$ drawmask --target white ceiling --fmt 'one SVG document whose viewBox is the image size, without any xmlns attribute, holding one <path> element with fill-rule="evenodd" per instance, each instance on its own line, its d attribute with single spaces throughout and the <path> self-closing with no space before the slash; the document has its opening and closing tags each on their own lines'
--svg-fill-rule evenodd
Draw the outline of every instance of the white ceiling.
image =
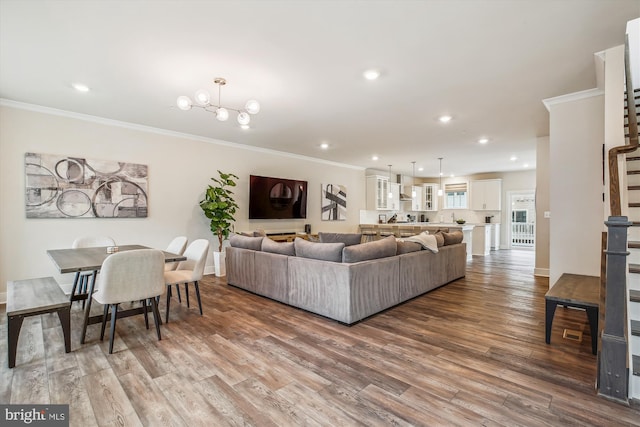
<svg viewBox="0 0 640 427">
<path fill-rule="evenodd" d="M 548 135 L 548 114 L 540 100 L 596 87 L 594 53 L 623 43 L 626 22 L 640 16 L 640 0 L 565 0 L 327 1 L 20 1 L 0 0 L 0 98 L 144 125 L 369 168 L 412 173 L 412 161 L 426 169 L 415 176 L 437 176 L 439 157 L 444 157 L 443 172 L 461 175 L 481 172 L 522 170 L 524 162 L 535 168 L 535 138 Z M 212 79 L 221 75 L 229 81 L 222 91 L 222 104 L 241 108 L 250 97 L 261 101 L 261 113 L 252 117 L 251 130 L 241 130 L 234 119 L 218 123 L 214 115 L 195 108 L 185 113 L 174 106 L 178 95 L 190 95 L 202 87 L 216 94 Z M 380 79 L 366 82 L 361 73 L 371 67 L 383 71 Z M 88 85 L 92 91 L 83 95 L 70 87 L 75 81 Z M 445 126 L 436 118 L 446 112 L 455 118 Z M 485 146 L 475 142 L 483 135 L 491 140 Z M 323 141 L 331 145 L 327 151 L 318 148 Z"/>
</svg>

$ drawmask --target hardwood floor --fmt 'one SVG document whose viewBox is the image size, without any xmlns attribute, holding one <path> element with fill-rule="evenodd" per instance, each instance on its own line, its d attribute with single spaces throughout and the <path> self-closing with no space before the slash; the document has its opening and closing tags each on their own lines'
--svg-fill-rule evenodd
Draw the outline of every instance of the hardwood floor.
<svg viewBox="0 0 640 427">
<path fill-rule="evenodd" d="M 70 426 L 157 425 L 176 426 L 296 426 L 521 425 L 640 426 L 640 410 L 610 402 L 595 395 L 596 359 L 592 352 L 585 312 L 558 307 L 550 346 L 544 341 L 544 297 L 549 280 L 533 277 L 533 251 L 499 251 L 469 262 L 466 277 L 349 327 L 226 285 L 224 281 L 209 275 L 201 284 L 204 314 L 201 318 L 193 305 L 172 303 L 170 323 L 162 326 L 163 340 L 157 341 L 153 327 L 146 331 L 142 316 L 119 320 L 113 354 L 108 356 L 108 339 L 99 342 L 99 325 L 89 326 L 86 345 L 80 345 L 81 311 L 77 303 L 72 310 L 72 352 L 65 355 L 62 332 L 55 314 L 26 318 L 20 337 L 16 368 L 7 369 L 7 331 L 5 310 L 1 307 L 0 350 L 0 403 L 70 403 Z M 582 343 L 561 338 L 564 327 L 584 332 Z"/>
</svg>

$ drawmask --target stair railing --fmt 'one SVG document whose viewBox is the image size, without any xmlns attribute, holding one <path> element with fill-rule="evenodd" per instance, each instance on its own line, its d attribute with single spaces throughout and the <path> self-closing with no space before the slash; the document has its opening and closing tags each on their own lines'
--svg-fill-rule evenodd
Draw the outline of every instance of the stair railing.
<svg viewBox="0 0 640 427">
<path fill-rule="evenodd" d="M 621 193 L 618 160 L 619 155 L 635 151 L 638 147 L 637 117 L 636 113 L 629 52 L 628 36 L 625 42 L 625 71 L 629 137 L 629 143 L 621 146 L 614 147 L 609 150 L 609 186 L 611 215 L 605 223 L 608 229 L 606 255 L 606 278 L 604 295 L 601 291 L 601 303 L 604 307 L 602 318 L 604 325 L 598 325 L 602 330 L 601 336 L 593 339 L 598 339 L 601 345 L 598 357 L 598 376 L 597 385 L 599 395 L 624 403 L 628 403 L 628 352 L 629 348 L 626 330 L 626 300 L 628 257 L 627 229 L 631 224 L 626 216 L 622 216 Z"/>
</svg>

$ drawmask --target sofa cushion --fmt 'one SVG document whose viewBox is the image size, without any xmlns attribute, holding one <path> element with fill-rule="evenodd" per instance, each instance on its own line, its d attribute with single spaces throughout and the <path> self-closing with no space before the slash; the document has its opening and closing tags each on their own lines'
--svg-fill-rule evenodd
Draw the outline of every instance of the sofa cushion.
<svg viewBox="0 0 640 427">
<path fill-rule="evenodd" d="M 301 238 L 297 237 L 294 241 L 295 254 L 299 257 L 316 259 L 321 260 L 337 262 L 341 262 L 342 258 L 342 251 L 345 246 L 345 243 L 321 243 L 311 242 Z"/>
<path fill-rule="evenodd" d="M 438 248 L 444 246 L 444 237 L 441 231 L 434 234 L 434 235 L 436 239 L 437 245 Z"/>
<path fill-rule="evenodd" d="M 397 245 L 395 236 L 389 236 L 380 240 L 345 247 L 342 252 L 342 261 L 346 263 L 352 263 L 381 258 L 395 256 L 397 249 Z"/>
<path fill-rule="evenodd" d="M 460 243 L 463 241 L 463 235 L 462 231 L 454 231 L 449 233 L 445 233 L 443 232 L 442 234 L 444 238 L 444 246 L 448 245 Z"/>
<path fill-rule="evenodd" d="M 397 240 L 397 249 L 396 254 L 399 255 L 412 252 L 420 251 L 422 248 L 420 244 L 418 243 L 405 241 L 403 240 Z"/>
<path fill-rule="evenodd" d="M 318 235 L 321 243 L 339 243 L 341 242 L 348 246 L 359 244 L 361 243 L 362 235 L 361 233 L 333 233 L 319 232 Z"/>
<path fill-rule="evenodd" d="M 291 256 L 295 256 L 295 250 L 293 242 L 277 242 L 272 240 L 268 238 L 264 238 L 262 241 L 261 251 L 266 252 L 273 253 Z"/>
<path fill-rule="evenodd" d="M 250 237 L 242 235 L 237 234 L 233 234 L 229 240 L 231 246 L 235 247 L 260 251 L 261 249 L 263 237 Z"/>
</svg>

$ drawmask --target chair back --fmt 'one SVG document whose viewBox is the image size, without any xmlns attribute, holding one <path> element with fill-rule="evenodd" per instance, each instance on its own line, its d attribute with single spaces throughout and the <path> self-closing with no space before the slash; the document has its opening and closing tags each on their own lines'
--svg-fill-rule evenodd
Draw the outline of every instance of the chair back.
<svg viewBox="0 0 640 427">
<path fill-rule="evenodd" d="M 142 249 L 115 253 L 107 257 L 102 265 L 99 280 L 99 288 L 94 298 L 103 304 L 114 304 L 129 301 L 136 301 L 159 296 L 165 292 L 164 271 L 164 255 L 161 250 L 151 249 Z"/>
<path fill-rule="evenodd" d="M 83 236 L 75 239 L 72 245 L 74 249 L 78 248 L 101 247 L 116 246 L 115 240 L 110 237 L 106 236 Z"/>
<path fill-rule="evenodd" d="M 188 246 L 183 255 L 188 259 L 179 263 L 177 270 L 187 270 L 192 271 L 191 281 L 198 281 L 202 279 L 203 274 L 209 247 L 209 241 L 205 239 L 199 239 L 194 241 Z"/>
<path fill-rule="evenodd" d="M 187 237 L 183 236 L 178 236 L 173 239 L 169 244 L 166 250 L 168 252 L 180 255 L 183 255 L 187 244 Z M 171 271 L 176 269 L 179 263 L 180 262 L 171 262 L 166 264 L 165 262 L 164 271 Z"/>
</svg>

